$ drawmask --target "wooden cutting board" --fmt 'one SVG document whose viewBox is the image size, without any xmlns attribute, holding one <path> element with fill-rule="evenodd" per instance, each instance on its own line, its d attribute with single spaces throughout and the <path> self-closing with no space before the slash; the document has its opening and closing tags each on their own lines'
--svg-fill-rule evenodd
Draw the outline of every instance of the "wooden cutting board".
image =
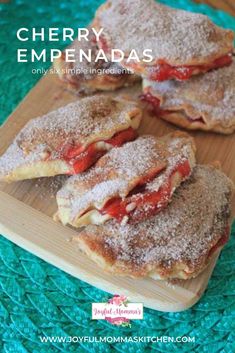
<svg viewBox="0 0 235 353">
<path fill-rule="evenodd" d="M 229 13 L 234 16 L 235 16 L 235 11 L 234 0 L 194 0 L 195 2 L 200 3 L 204 3 L 212 7 L 217 9 L 222 10 Z"/>
<path fill-rule="evenodd" d="M 145 306 L 162 311 L 180 311 L 188 308 L 198 301 L 206 287 L 219 253 L 215 254 L 207 269 L 195 279 L 186 281 L 180 281 L 174 284 L 163 281 L 157 281 L 150 279 L 133 279 L 109 275 L 99 268 L 77 249 L 75 243 L 71 241 L 72 236 L 78 235 L 78 231 L 54 222 L 51 217 L 56 210 L 55 193 L 64 181 L 64 177 L 44 178 L 19 182 L 10 184 L 0 183 L 0 233 L 13 242 L 61 269 L 80 279 L 108 292 L 127 295 L 131 302 L 143 302 Z M 0 129 L 0 154 L 2 154 L 22 127 L 30 119 L 43 114 L 79 98 L 65 88 L 55 75 L 51 74 L 42 78 L 21 103 Z M 235 181 L 235 167 L 234 163 L 235 149 L 235 142 L 234 135 L 226 136 L 210 133 L 196 132 L 191 134 L 195 137 L 197 148 L 197 159 L 199 163 L 210 163 L 215 160 L 219 160 L 225 173 Z M 152 116 L 145 109 L 144 118 L 139 130 L 140 134 L 151 133 L 159 136 L 177 129 L 175 127 Z M 141 91 L 141 87 L 138 85 L 132 89 L 127 89 L 113 93 L 116 95 L 122 93 L 137 97 Z"/>
</svg>

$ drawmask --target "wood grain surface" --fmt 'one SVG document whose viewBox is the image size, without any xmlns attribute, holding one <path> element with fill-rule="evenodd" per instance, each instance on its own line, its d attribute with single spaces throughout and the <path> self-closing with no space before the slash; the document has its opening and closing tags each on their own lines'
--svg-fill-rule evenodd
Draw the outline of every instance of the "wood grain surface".
<svg viewBox="0 0 235 353">
<path fill-rule="evenodd" d="M 13 242 L 74 276 L 110 293 L 121 293 L 128 296 L 132 302 L 143 302 L 144 306 L 163 311 L 180 311 L 188 308 L 198 301 L 206 287 L 219 253 L 215 253 L 213 258 L 206 270 L 195 279 L 184 281 L 180 281 L 173 285 L 163 281 L 156 281 L 148 278 L 135 280 L 128 278 L 117 277 L 108 274 L 103 271 L 84 255 L 80 253 L 71 239 L 78 234 L 77 230 L 54 223 L 51 217 L 56 209 L 55 194 L 65 179 L 57 176 L 56 178 L 44 178 L 19 182 L 10 184 L 0 183 L 0 232 Z M 75 95 L 71 94 L 53 74 L 42 78 L 39 82 L 17 108 L 0 129 L 0 155 L 4 152 L 15 136 L 28 120 L 77 99 Z M 196 132 L 190 134 L 195 137 L 197 148 L 197 159 L 199 163 L 210 163 L 216 160 L 220 161 L 223 171 L 235 181 L 235 142 L 234 135 L 226 136 L 213 133 Z M 139 130 L 140 134 L 151 133 L 158 136 L 176 130 L 174 126 L 150 116 L 146 109 L 144 119 Z M 223 10 L 235 16 L 235 0 L 211 0 L 203 1 L 197 0 L 197 2 L 206 3 L 212 6 Z M 136 89 L 126 90 L 123 93 L 137 97 L 140 92 L 140 87 Z"/>
<path fill-rule="evenodd" d="M 65 227 L 54 222 L 51 217 L 56 209 L 55 194 L 64 180 L 64 176 L 54 178 L 45 178 L 30 180 L 8 184 L 0 183 L 0 233 L 15 243 L 61 269 L 99 288 L 112 293 L 118 292 L 128 296 L 132 302 L 143 302 L 144 306 L 163 311 L 180 311 L 188 308 L 198 301 L 206 287 L 217 258 L 217 252 L 206 270 L 195 279 L 179 282 L 173 285 L 163 281 L 156 281 L 148 278 L 136 280 L 110 275 L 99 268 L 76 248 L 76 242 L 70 241 L 73 237 L 78 235 L 78 231 L 69 227 Z M 30 119 L 48 112 L 65 104 L 78 99 L 78 97 L 67 90 L 55 75 L 51 74 L 42 78 L 39 82 L 11 115 L 0 129 L 0 154 L 2 154 L 22 127 Z M 194 132 L 190 134 L 195 137 L 197 148 L 197 160 L 201 163 L 210 163 L 216 160 L 220 160 L 223 170 L 235 181 L 235 168 L 234 164 L 235 146 L 234 135 L 226 136 L 213 133 Z M 144 117 L 139 130 L 140 134 L 153 134 L 159 136 L 177 129 L 176 127 L 150 115 L 144 104 Z M 141 84 L 129 89 L 124 89 L 113 94 L 126 94 L 137 99 L 141 91 Z"/>
<path fill-rule="evenodd" d="M 195 2 L 200 3 L 208 4 L 214 8 L 222 10 L 234 16 L 235 16 L 235 1 L 233 0 L 195 0 Z"/>
</svg>

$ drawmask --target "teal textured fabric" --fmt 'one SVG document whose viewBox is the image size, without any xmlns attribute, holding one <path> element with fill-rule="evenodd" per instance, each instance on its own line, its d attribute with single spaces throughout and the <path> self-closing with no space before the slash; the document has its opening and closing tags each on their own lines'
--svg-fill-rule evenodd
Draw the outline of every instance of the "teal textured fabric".
<svg viewBox="0 0 235 353">
<path fill-rule="evenodd" d="M 221 255 L 204 296 L 193 308 L 181 313 L 163 313 L 148 309 L 144 310 L 144 320 L 132 321 L 132 328 L 118 328 L 104 321 L 91 321 L 91 303 L 107 300 L 109 295 L 83 282 L 78 280 L 50 265 L 13 244 L 1 236 L 0 241 L 0 350 L 6 353 L 26 353 L 89 352 L 106 353 L 123 352 L 127 353 L 158 352 L 176 353 L 189 352 L 204 353 L 209 351 L 213 353 L 235 352 L 235 260 L 233 255 L 235 251 L 235 223 L 231 238 Z M 21 27 L 75 27 L 82 27 L 90 21 L 101 0 L 66 0 L 62 1 L 50 0 L 14 0 L 7 4 L 0 4 L 0 21 L 1 31 L 0 42 L 1 86 L 2 92 L 0 96 L 0 121 L 2 122 L 40 78 L 40 75 L 32 75 L 32 68 L 48 68 L 50 63 L 16 63 L 16 48 L 40 49 L 58 47 L 58 43 L 52 45 L 48 40 L 43 43 L 30 41 L 22 44 L 16 38 L 16 30 Z M 149 336 L 169 335 L 174 337 L 187 335 L 195 338 L 195 343 L 117 343 L 113 344 L 101 343 L 41 343 L 39 336 L 130 336 L 140 335 Z M 234 18 L 220 11 L 216 11 L 205 5 L 197 5 L 187 0 L 165 0 L 161 2 L 172 6 L 207 14 L 218 24 L 235 30 Z"/>
</svg>

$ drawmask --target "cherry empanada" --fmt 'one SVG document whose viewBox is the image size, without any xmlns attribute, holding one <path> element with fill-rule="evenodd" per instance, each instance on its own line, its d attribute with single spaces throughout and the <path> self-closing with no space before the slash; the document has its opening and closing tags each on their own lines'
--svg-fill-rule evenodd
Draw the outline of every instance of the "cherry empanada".
<svg viewBox="0 0 235 353">
<path fill-rule="evenodd" d="M 207 16 L 198 13 L 194 13 L 168 7 L 153 0 L 109 0 L 98 9 L 94 23 L 97 29 L 104 28 L 98 44 L 108 55 L 112 56 L 112 49 L 117 48 L 121 50 L 124 54 L 121 63 L 124 67 L 131 69 L 136 73 L 144 76 L 152 80 L 161 81 L 172 79 L 185 80 L 198 73 L 203 73 L 216 68 L 231 64 L 231 54 L 233 50 L 233 32 L 216 26 Z"/>
<path fill-rule="evenodd" d="M 92 225 L 87 227 L 74 239 L 82 251 L 92 260 L 105 270 L 117 275 L 124 275 L 134 277 L 151 277 L 155 279 L 188 279 L 196 276 L 206 268 L 213 254 L 224 246 L 229 237 L 229 224 L 230 206 L 233 188 L 232 182 L 220 171 L 210 166 L 202 166 L 198 165 L 194 169 L 192 176 L 176 190 L 168 207 L 149 220 L 136 224 L 121 224 L 112 220 L 101 226 Z"/>
<path fill-rule="evenodd" d="M 6 151 L 0 158 L 0 180 L 7 182 L 40 177 L 53 176 L 61 174 L 71 175 L 83 172 L 98 160 L 102 155 L 115 146 L 121 146 L 124 142 L 134 140 L 137 136 L 136 128 L 137 129 L 141 119 L 142 113 L 136 103 L 122 98 L 116 98 L 101 95 L 83 98 L 40 117 L 30 120 L 26 125 L 18 134 Z"/>
<path fill-rule="evenodd" d="M 63 51 L 62 56 L 54 61 L 54 66 L 61 80 L 68 84 L 69 88 L 74 91 L 79 92 L 91 93 L 97 91 L 108 91 L 115 90 L 121 87 L 125 87 L 131 85 L 141 79 L 139 77 L 116 63 L 102 59 L 97 59 L 98 53 L 98 48 L 94 34 L 89 32 L 88 42 L 84 39 L 81 41 L 74 41 L 68 49 L 74 50 L 74 62 L 66 62 L 66 55 Z M 87 57 L 81 55 L 80 51 L 84 52 Z"/>
<path fill-rule="evenodd" d="M 213 131 L 228 134 L 235 131 L 235 62 L 234 59 L 232 65 L 209 72 L 203 75 L 196 76 L 184 82 L 180 82 L 172 80 L 163 82 L 156 82 L 143 79 L 143 92 L 142 99 L 150 103 L 154 109 L 155 115 L 178 126 L 192 130 L 197 130 Z"/>
<path fill-rule="evenodd" d="M 113 218 L 122 223 L 130 222 L 135 223 L 150 217 L 160 211 L 167 206 L 171 199 L 173 192 L 183 181 L 189 177 L 195 164 L 195 146 L 192 138 L 184 133 L 177 132 L 158 138 L 148 135 L 142 136 L 132 142 L 130 142 L 119 148 L 114 148 L 97 162 L 95 166 L 85 173 L 69 178 L 62 188 L 57 194 L 58 211 L 55 217 L 65 224 L 69 224 L 75 227 L 80 227 L 89 224 L 101 224 Z"/>
</svg>

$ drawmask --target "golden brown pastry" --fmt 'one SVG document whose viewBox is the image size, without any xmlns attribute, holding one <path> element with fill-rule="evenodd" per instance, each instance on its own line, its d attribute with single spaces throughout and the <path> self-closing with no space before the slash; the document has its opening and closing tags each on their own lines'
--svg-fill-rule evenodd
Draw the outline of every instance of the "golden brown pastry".
<svg viewBox="0 0 235 353">
<path fill-rule="evenodd" d="M 75 227 L 80 227 L 89 224 L 101 224 L 112 218 L 114 218 L 123 223 L 129 222 L 134 223 L 141 221 L 155 214 L 165 207 L 170 202 L 173 192 L 181 183 L 181 182 L 189 177 L 195 164 L 195 158 L 194 154 L 195 150 L 193 139 L 184 133 L 177 132 L 158 138 L 148 135 L 140 137 L 134 141 L 130 142 L 119 148 L 114 148 L 99 160 L 94 167 L 87 172 L 70 178 L 57 194 L 58 212 L 56 216 L 63 224 L 69 224 Z"/>
<path fill-rule="evenodd" d="M 188 279 L 196 276 L 205 269 L 212 255 L 227 242 L 229 235 L 229 222 L 230 204 L 233 187 L 232 182 L 220 171 L 210 166 L 196 166 L 191 177 L 178 188 L 174 194 L 172 200 L 168 207 L 155 216 L 148 220 L 134 225 L 130 224 L 121 225 L 113 220 L 102 226 L 89 226 L 74 239 L 77 243 L 80 249 L 88 255 L 90 259 L 94 261 L 105 270 L 118 275 L 125 275 L 133 277 L 143 277 L 147 276 L 157 279 Z"/>
<path fill-rule="evenodd" d="M 201 129 L 199 130 L 213 131 L 228 134 L 234 132 L 235 128 L 235 61 L 234 59 L 231 66 L 218 69 L 207 73 L 203 75 L 196 76 L 184 82 L 171 81 L 159 82 L 150 81 L 145 79 L 143 82 L 143 88 L 144 94 L 142 98 L 151 103 L 157 116 L 174 124 L 192 130 Z"/>
<path fill-rule="evenodd" d="M 174 78 L 175 79 L 184 80 L 196 74 L 205 72 L 209 70 L 231 64 L 231 54 L 233 50 L 233 32 L 216 26 L 208 17 L 204 15 L 171 8 L 158 3 L 153 0 L 109 0 L 98 9 L 95 20 L 95 27 L 99 29 L 103 28 L 103 32 L 98 44 L 109 56 L 113 48 L 119 48 L 124 52 L 125 56 L 121 63 L 125 67 L 131 69 L 136 73 L 147 77 L 152 80 L 162 81 Z M 130 61 L 130 56 L 135 59 Z M 150 61 L 148 55 L 151 54 Z M 134 49 L 137 55 L 135 57 Z"/>
<path fill-rule="evenodd" d="M 94 34 L 90 31 L 88 36 L 89 41 L 84 40 L 80 41 L 74 41 L 70 48 L 75 50 L 75 62 L 66 62 L 65 53 L 62 53 L 62 56 L 54 61 L 54 66 L 61 80 L 65 81 L 71 90 L 80 91 L 84 90 L 88 93 L 99 90 L 104 91 L 108 91 L 115 90 L 121 87 L 132 85 L 141 78 L 125 69 L 116 63 L 108 62 L 102 59 L 96 60 L 98 49 Z M 89 54 L 89 49 L 91 52 L 91 61 L 84 59 L 81 61 L 79 54 L 80 49 Z"/>
<path fill-rule="evenodd" d="M 0 158 L 0 180 L 9 182 L 12 181 L 63 174 L 71 175 L 83 172 L 96 162 L 98 158 L 114 146 L 118 146 L 137 137 L 136 129 L 138 128 L 141 119 L 142 113 L 135 102 L 125 100 L 121 98 L 114 98 L 100 95 L 98 96 L 87 97 L 67 105 L 40 117 L 30 120 L 22 130 L 18 134 L 13 142 L 6 151 Z"/>
</svg>

